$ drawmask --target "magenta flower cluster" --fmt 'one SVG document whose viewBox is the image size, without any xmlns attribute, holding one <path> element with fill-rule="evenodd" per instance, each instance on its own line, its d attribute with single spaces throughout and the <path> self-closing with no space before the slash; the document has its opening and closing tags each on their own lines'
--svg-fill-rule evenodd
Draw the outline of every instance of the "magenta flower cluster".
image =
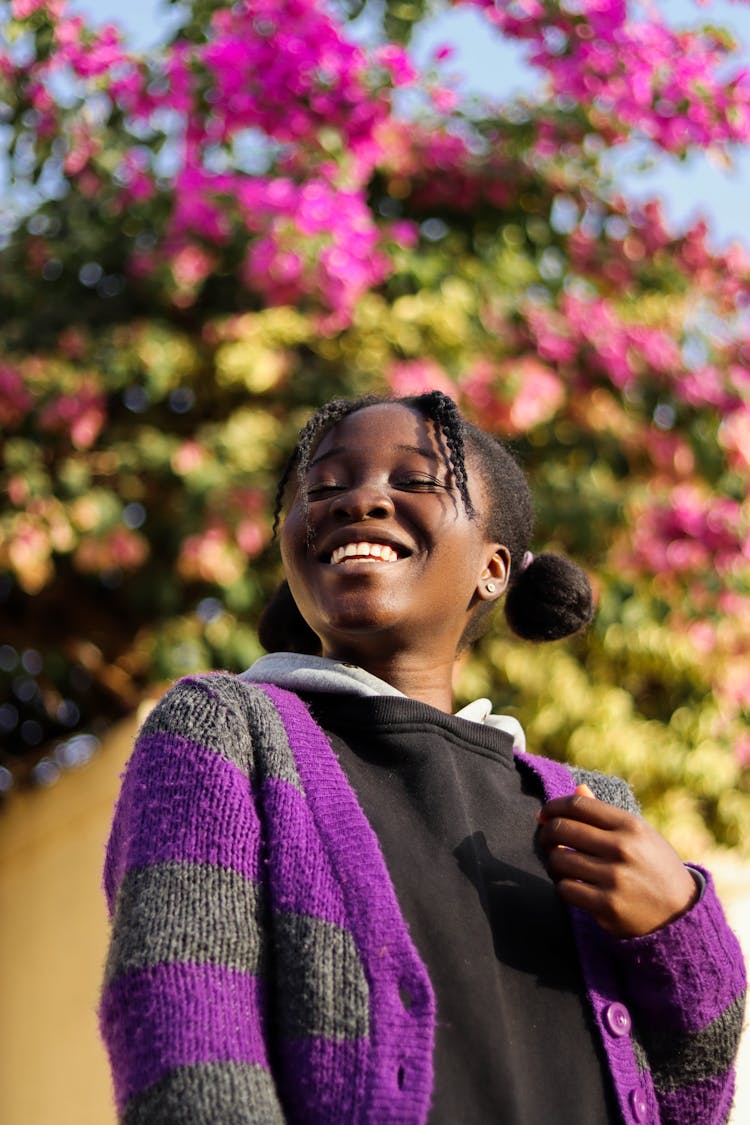
<svg viewBox="0 0 750 1125">
<path fill-rule="evenodd" d="M 129 53 L 114 26 L 91 31 L 80 17 L 70 16 L 65 0 L 12 0 L 11 15 L 21 23 L 47 16 L 53 33 L 53 49 L 31 61 L 10 50 L 0 61 L 0 72 L 7 82 L 20 84 L 36 116 L 36 136 L 52 138 L 62 120 L 52 92 L 60 75 L 78 84 L 82 94 L 101 91 L 128 120 L 134 143 L 118 156 L 119 205 L 123 210 L 167 192 L 172 210 L 161 244 L 132 261 L 136 273 L 162 275 L 174 285 L 176 305 L 189 305 L 216 262 L 210 249 L 229 243 L 239 228 L 250 236 L 239 279 L 265 303 L 310 302 L 329 314 L 332 327 L 346 322 L 358 298 L 389 275 L 389 242 L 368 208 L 366 191 L 373 169 L 386 159 L 399 127 L 392 91 L 416 84 L 417 73 L 406 51 L 393 43 L 367 49 L 353 39 L 322 0 L 245 0 L 215 10 L 205 43 L 176 42 L 157 64 Z M 726 72 L 731 43 L 716 31 L 675 32 L 650 11 L 647 19 L 632 20 L 626 0 L 580 0 L 574 5 L 550 5 L 537 0 L 465 0 L 480 8 L 504 35 L 529 42 L 530 59 L 548 74 L 553 93 L 585 104 L 599 120 L 600 131 L 612 141 L 638 132 L 671 152 L 747 140 L 750 136 L 750 79 L 742 72 Z M 93 123 L 83 119 L 68 129 L 65 171 L 91 197 L 102 188 L 102 154 Z M 508 201 L 502 174 L 480 183 L 466 171 L 462 185 L 435 177 L 423 187 L 423 203 L 445 204 L 444 192 L 453 191 L 452 205 L 475 206 L 483 197 L 496 206 Z M 463 140 L 437 129 L 431 143 L 430 162 L 439 169 L 446 159 L 456 168 L 465 153 Z M 172 168 L 168 190 L 148 143 L 163 132 Z M 172 264 L 187 251 L 204 262 L 190 282 L 178 279 Z M 451 113 L 456 96 L 431 82 L 426 89 L 439 113 Z M 556 140 L 539 137 L 540 152 Z"/>
<path fill-rule="evenodd" d="M 457 95 L 442 74 L 448 49 L 439 50 L 433 73 L 419 74 L 407 51 L 393 43 L 365 47 L 326 0 L 243 0 L 214 6 L 202 38 L 178 40 L 152 57 L 131 53 L 115 27 L 91 28 L 61 0 L 10 0 L 13 29 L 0 52 L 0 95 L 41 172 L 47 153 L 75 197 L 114 227 L 130 227 L 117 268 L 179 321 L 202 323 L 207 349 L 217 322 L 204 322 L 214 277 L 232 280 L 240 309 L 292 306 L 290 340 L 267 346 L 292 351 L 299 320 L 317 336 L 345 331 L 361 308 L 352 336 L 321 343 L 356 358 L 368 331 L 378 335 L 366 359 L 398 394 L 442 388 L 485 423 L 512 435 L 581 433 L 613 444 L 649 485 L 628 492 L 627 534 L 605 560 L 674 603 L 694 605 L 704 621 L 684 627 L 701 651 L 732 653 L 744 643 L 728 624 L 750 620 L 748 506 L 741 498 L 750 472 L 750 259 L 740 247 L 711 251 L 706 224 L 698 221 L 680 238 L 670 234 L 657 202 L 631 206 L 594 186 L 602 149 L 634 137 L 675 155 L 700 147 L 721 153 L 750 140 L 750 77 L 734 63 L 730 37 L 716 30 L 675 31 L 654 7 L 618 0 L 462 0 L 481 10 L 496 33 L 521 41 L 545 78 L 542 101 L 505 110 L 457 108 Z M 69 364 L 63 387 L 34 377 L 39 358 L 0 363 L 0 427 L 9 434 L 37 428 L 49 444 L 96 457 L 110 408 L 73 328 L 58 343 Z M 252 493 L 214 502 L 202 528 L 185 537 L 176 564 L 182 581 L 231 585 L 263 547 L 269 534 Z M 33 593 L 50 581 L 52 551 L 73 551 L 57 501 L 32 509 L 26 476 L 15 471 L 7 494 L 19 511 L 11 563 Z M 135 527 L 114 532 L 79 510 L 75 565 L 93 573 L 110 567 L 137 568 L 148 553 L 147 537 Z M 211 478 L 208 450 L 194 435 L 185 435 L 169 461 L 175 474 L 195 482 Z M 44 277 L 52 252 L 41 225 L 21 242 L 29 277 Z M 750 706 L 750 676 L 743 656 L 744 680 L 729 691 L 738 706 Z M 444 291 L 456 279 L 450 318 Z"/>
<path fill-rule="evenodd" d="M 378 130 L 390 118 L 392 89 L 414 83 L 415 72 L 406 52 L 394 43 L 368 50 L 351 40 L 320 0 L 249 0 L 215 11 L 207 43 L 178 42 L 165 54 L 161 70 L 126 51 L 117 29 L 109 26 L 92 33 L 80 18 L 68 16 L 65 0 L 16 0 L 11 11 L 19 21 L 45 11 L 54 30 L 54 51 L 29 63 L 7 53 L 0 65 L 7 82 L 20 82 L 36 115 L 36 136 L 52 136 L 61 121 L 51 91 L 60 75 L 78 83 L 83 95 L 99 89 L 128 119 L 134 144 L 121 154 L 117 175 L 120 208 L 145 203 L 164 188 L 147 142 L 163 131 L 174 166 L 171 212 L 163 243 L 150 254 L 136 253 L 132 267 L 141 275 L 167 268 L 187 249 L 227 244 L 240 226 L 251 236 L 240 279 L 267 304 L 308 299 L 328 313 L 333 324 L 345 323 L 358 297 L 389 274 L 388 246 L 367 205 L 366 185 L 383 149 Z M 85 194 L 94 195 L 101 188 L 100 151 L 94 125 L 82 118 L 69 131 L 64 167 Z M 177 304 L 187 304 L 211 267 L 212 259 L 204 254 L 205 271 L 197 271 L 192 284 L 177 284 Z M 265 170 L 243 170 L 243 157 L 252 150 Z"/>
<path fill-rule="evenodd" d="M 479 8 L 507 37 L 529 42 L 529 60 L 549 73 L 554 93 L 597 108 L 612 141 L 623 140 L 637 132 L 667 151 L 683 154 L 690 146 L 743 142 L 750 138 L 750 77 L 744 69 L 726 70 L 733 43 L 727 33 L 712 28 L 678 31 L 661 21 L 654 4 L 643 10 L 641 19 L 630 19 L 631 6 L 624 0 L 576 0 L 575 4 L 553 5 L 537 0 L 458 0 Z"/>
<path fill-rule="evenodd" d="M 750 563 L 750 531 L 741 504 L 728 498 L 718 498 L 703 492 L 692 483 L 686 482 L 674 488 L 668 505 L 655 506 L 645 512 L 634 528 L 631 559 L 637 567 L 655 573 L 677 572 L 701 575 L 709 571 L 724 575 L 736 568 L 739 560 Z"/>
</svg>

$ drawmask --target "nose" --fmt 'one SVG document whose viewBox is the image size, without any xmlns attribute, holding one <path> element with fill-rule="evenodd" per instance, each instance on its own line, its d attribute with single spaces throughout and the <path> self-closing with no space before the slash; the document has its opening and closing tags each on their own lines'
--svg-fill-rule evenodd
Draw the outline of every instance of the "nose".
<svg viewBox="0 0 750 1125">
<path fill-rule="evenodd" d="M 387 491 L 369 483 L 362 483 L 336 495 L 330 505 L 330 513 L 340 520 L 382 519 L 391 516 L 394 511 L 393 501 Z"/>
</svg>

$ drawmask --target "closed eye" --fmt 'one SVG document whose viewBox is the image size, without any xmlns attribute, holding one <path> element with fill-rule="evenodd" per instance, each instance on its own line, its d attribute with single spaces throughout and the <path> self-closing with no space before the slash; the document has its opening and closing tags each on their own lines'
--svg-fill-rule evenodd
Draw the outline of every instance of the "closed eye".
<svg viewBox="0 0 750 1125">
<path fill-rule="evenodd" d="M 445 482 L 437 478 L 421 475 L 401 478 L 393 481 L 393 487 L 401 491 L 424 492 L 449 489 L 449 487 Z M 343 484 L 338 484 L 331 482 L 321 482 L 309 486 L 307 490 L 307 500 L 312 501 L 319 500 L 338 492 L 344 491 L 347 486 Z"/>
<path fill-rule="evenodd" d="M 307 492 L 307 496 L 308 500 L 314 500 L 323 498 L 328 495 L 341 490 L 343 486 L 332 483 L 320 483 L 308 487 Z"/>
<path fill-rule="evenodd" d="M 401 490 L 414 491 L 426 491 L 443 490 L 448 487 L 446 483 L 436 478 L 421 476 L 404 478 L 396 482 L 396 487 Z"/>
</svg>

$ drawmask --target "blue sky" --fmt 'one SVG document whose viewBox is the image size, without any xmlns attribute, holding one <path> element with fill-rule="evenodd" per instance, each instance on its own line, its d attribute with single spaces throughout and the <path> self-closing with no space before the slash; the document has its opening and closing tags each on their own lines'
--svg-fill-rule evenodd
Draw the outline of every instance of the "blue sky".
<svg viewBox="0 0 750 1125">
<path fill-rule="evenodd" d="M 738 238 L 750 249 L 750 151 L 737 152 L 731 172 L 715 164 L 703 153 L 683 162 L 662 158 L 655 169 L 647 173 L 627 171 L 628 158 L 620 161 L 619 181 L 626 196 L 638 198 L 662 197 L 670 225 L 677 232 L 699 214 L 707 217 L 716 248 Z M 449 68 L 461 74 L 465 90 L 504 97 L 516 92 L 533 91 L 539 80 L 538 73 L 523 63 L 523 46 L 501 40 L 475 12 L 455 9 L 433 19 L 412 47 L 418 60 L 425 60 L 437 44 L 450 43 L 457 49 Z M 70 7 L 100 22 L 113 21 L 125 29 L 133 46 L 146 47 L 157 43 L 167 33 L 172 18 L 169 5 L 159 0 L 73 0 Z M 743 46 L 742 56 L 750 63 L 750 11 L 748 7 L 719 0 L 702 8 L 688 0 L 667 0 L 659 6 L 673 22 L 683 25 L 713 23 L 730 27 Z"/>
</svg>

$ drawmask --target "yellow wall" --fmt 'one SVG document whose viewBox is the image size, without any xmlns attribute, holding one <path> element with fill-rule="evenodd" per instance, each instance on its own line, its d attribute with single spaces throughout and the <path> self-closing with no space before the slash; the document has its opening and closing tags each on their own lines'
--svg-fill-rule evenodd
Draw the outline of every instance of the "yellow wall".
<svg viewBox="0 0 750 1125">
<path fill-rule="evenodd" d="M 99 753 L 85 768 L 66 776 L 50 790 L 16 795 L 0 818 L 0 1122 L 4 1125 L 115 1125 L 106 1057 L 98 1037 L 96 1007 L 107 938 L 107 921 L 101 885 L 103 854 L 120 775 L 142 715 L 115 728 Z M 727 855 L 712 863 L 731 921 L 739 933 L 746 951 L 750 950 L 750 867 Z M 745 1035 L 741 1054 L 739 1090 L 732 1120 L 738 1124 L 750 1121 L 750 1035 Z"/>
<path fill-rule="evenodd" d="M 115 1121 L 106 1056 L 97 1033 L 96 1006 L 107 937 L 106 911 L 100 883 L 103 854 L 122 767 L 129 753 L 137 723 L 134 719 L 114 729 L 100 752 L 83 768 L 65 776 L 50 790 L 16 794 L 0 817 L 0 1121 L 5 1125 L 107 1125 Z"/>
</svg>

